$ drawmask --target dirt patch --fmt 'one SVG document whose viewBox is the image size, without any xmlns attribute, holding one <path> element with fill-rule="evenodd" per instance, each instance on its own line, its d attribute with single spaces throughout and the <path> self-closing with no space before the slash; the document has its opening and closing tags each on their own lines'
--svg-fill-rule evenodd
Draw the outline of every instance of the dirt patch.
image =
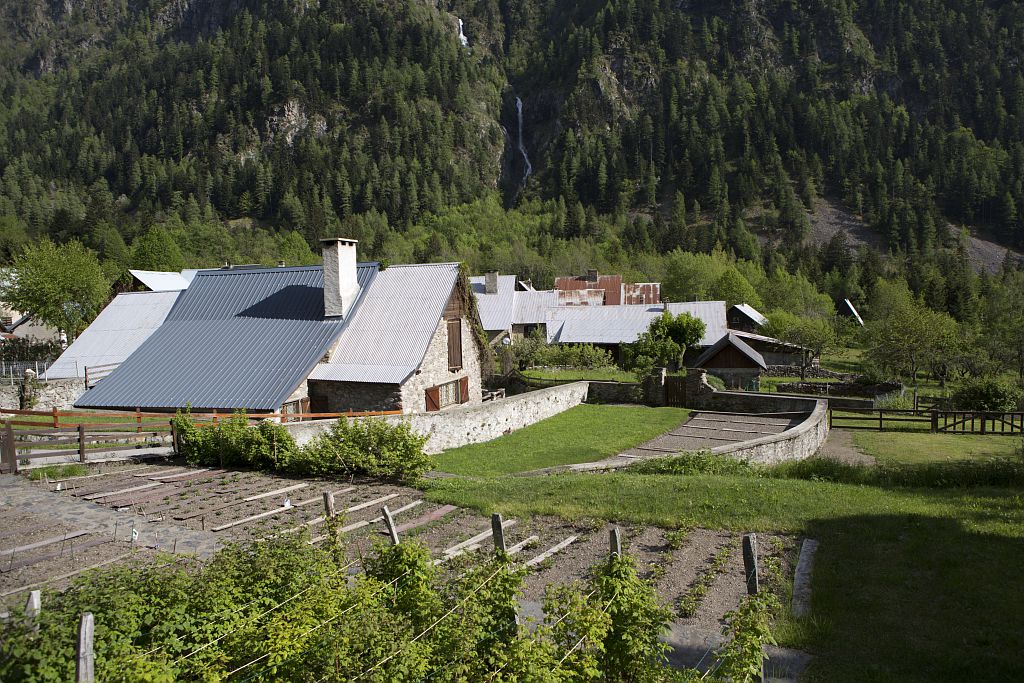
<svg viewBox="0 0 1024 683">
<path fill-rule="evenodd" d="M 875 459 L 862 451 L 854 444 L 851 431 L 838 429 L 831 429 L 826 440 L 819 449 L 816 456 L 832 459 L 843 463 L 857 465 L 875 465 Z"/>
</svg>

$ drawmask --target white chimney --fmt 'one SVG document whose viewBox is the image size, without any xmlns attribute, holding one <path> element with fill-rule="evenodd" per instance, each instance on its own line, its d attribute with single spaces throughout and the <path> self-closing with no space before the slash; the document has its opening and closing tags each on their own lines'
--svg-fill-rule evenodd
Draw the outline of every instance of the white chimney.
<svg viewBox="0 0 1024 683">
<path fill-rule="evenodd" d="M 323 258 L 324 300 L 326 317 L 342 317 L 348 314 L 359 292 L 357 277 L 356 240 L 344 238 L 321 239 Z"/>
</svg>

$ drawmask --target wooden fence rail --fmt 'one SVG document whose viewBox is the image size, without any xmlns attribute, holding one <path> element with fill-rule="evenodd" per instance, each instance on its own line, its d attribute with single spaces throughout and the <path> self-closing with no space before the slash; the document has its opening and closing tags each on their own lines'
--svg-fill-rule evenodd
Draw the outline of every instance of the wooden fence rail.
<svg viewBox="0 0 1024 683">
<path fill-rule="evenodd" d="M 1017 435 L 1024 434 L 1024 412 L 949 411 L 931 410 L 841 409 L 837 410 L 829 409 L 829 428 L 837 427 L 845 429 L 882 431 L 913 425 L 920 425 L 919 430 L 934 433 Z"/>
</svg>

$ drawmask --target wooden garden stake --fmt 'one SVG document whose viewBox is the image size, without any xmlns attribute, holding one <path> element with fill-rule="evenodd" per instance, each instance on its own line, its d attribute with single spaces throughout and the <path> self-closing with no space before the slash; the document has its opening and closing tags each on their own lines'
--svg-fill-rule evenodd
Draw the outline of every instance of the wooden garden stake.
<svg viewBox="0 0 1024 683">
<path fill-rule="evenodd" d="M 323 494 L 325 513 L 326 518 L 330 519 L 336 517 L 334 493 L 330 491 L 325 491 Z"/>
<path fill-rule="evenodd" d="M 382 507 L 382 512 L 387 529 L 392 545 L 398 545 L 400 541 L 396 526 L 389 508 L 386 505 Z"/>
<path fill-rule="evenodd" d="M 621 535 L 620 529 L 616 526 L 609 529 L 609 549 L 611 557 L 621 556 L 622 552 Z"/>
<path fill-rule="evenodd" d="M 503 526 L 503 516 L 499 513 L 493 513 L 491 519 L 493 542 L 494 540 L 495 550 L 504 553 L 506 552 L 506 545 Z"/>
<path fill-rule="evenodd" d="M 743 537 L 742 551 L 746 578 L 747 591 L 748 595 L 754 595 L 758 593 L 759 589 L 759 576 L 757 558 L 757 543 L 756 534 L 751 533 Z"/>
<path fill-rule="evenodd" d="M 29 595 L 24 609 L 26 620 L 29 622 L 31 631 L 38 633 L 39 629 L 39 617 L 41 610 L 41 594 L 40 590 L 32 590 Z"/>
<path fill-rule="evenodd" d="M 92 613 L 88 612 L 82 614 L 80 621 L 78 633 L 76 677 L 76 683 L 95 683 L 93 642 L 94 634 L 94 618 Z"/>
</svg>

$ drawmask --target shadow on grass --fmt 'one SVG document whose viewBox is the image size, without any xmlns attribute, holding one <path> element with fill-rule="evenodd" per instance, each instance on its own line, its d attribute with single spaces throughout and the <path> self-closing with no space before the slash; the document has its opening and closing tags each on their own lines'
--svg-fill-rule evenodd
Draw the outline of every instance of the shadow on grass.
<svg viewBox="0 0 1024 683">
<path fill-rule="evenodd" d="M 828 625 L 811 633 L 805 645 L 817 655 L 807 674 L 808 681 L 995 681 L 1024 680 L 1024 662 L 1019 655 L 1024 646 L 1024 633 L 1019 624 L 1024 608 L 1024 543 L 1019 538 L 971 531 L 962 520 L 918 515 L 864 515 L 809 521 L 806 534 L 821 541 L 813 578 L 812 613 Z M 1008 494 L 1004 503 L 1015 506 L 1018 518 L 1022 507 L 1020 497 Z"/>
</svg>

